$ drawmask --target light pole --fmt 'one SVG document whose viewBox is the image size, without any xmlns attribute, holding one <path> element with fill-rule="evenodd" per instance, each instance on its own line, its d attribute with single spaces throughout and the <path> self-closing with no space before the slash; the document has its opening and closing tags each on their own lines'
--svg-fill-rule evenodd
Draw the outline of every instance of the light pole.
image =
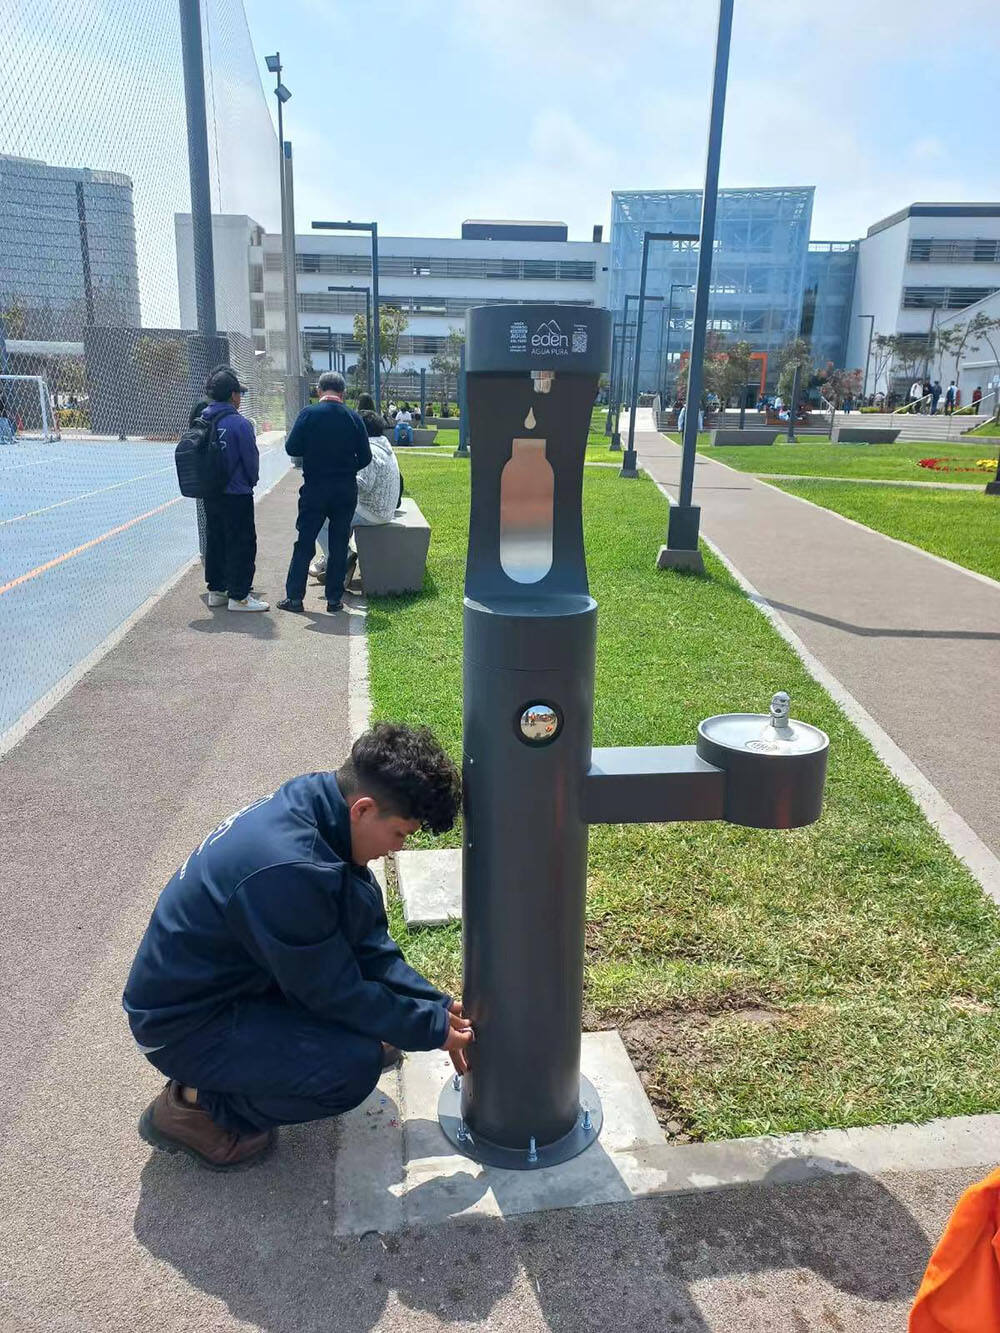
<svg viewBox="0 0 1000 1333">
<path fill-rule="evenodd" d="M 339 222 L 321 221 L 312 221 L 312 229 L 340 231 L 365 231 L 370 233 L 371 240 L 372 288 L 371 298 L 373 315 L 373 394 L 377 411 L 381 411 L 380 334 L 378 246 L 377 223 L 373 221 L 361 223 L 350 221 Z"/>
<path fill-rule="evenodd" d="M 371 291 L 368 287 L 356 285 L 331 285 L 326 289 L 330 292 L 363 292 L 365 296 L 366 316 L 366 337 L 367 345 L 366 388 L 372 389 L 372 362 L 373 340 L 371 301 Z"/>
<path fill-rule="evenodd" d="M 275 96 L 277 105 L 283 286 L 286 333 L 286 420 L 292 421 L 299 411 L 301 369 L 299 353 L 299 338 L 295 260 L 294 223 L 290 216 L 286 158 L 290 161 L 290 146 L 285 143 L 283 127 L 283 106 L 291 97 L 291 93 L 281 80 L 282 66 L 279 52 L 265 57 L 267 71 L 275 75 Z"/>
<path fill-rule="evenodd" d="M 700 509 L 692 504 L 694 473 L 703 380 L 703 368 L 718 197 L 718 184 L 734 0 L 720 0 L 719 17 L 700 232 L 698 269 L 692 332 L 679 501 L 670 511 L 666 545 L 661 548 L 657 563 L 659 568 L 685 568 L 703 571 L 703 561 L 698 548 Z"/>
<path fill-rule="evenodd" d="M 191 206 L 197 333 L 188 339 L 189 348 L 190 388 L 193 396 L 201 396 L 208 372 L 212 367 L 229 360 L 228 340 L 218 335 L 217 322 L 207 128 L 201 20 L 199 0 L 180 0 L 180 21 L 185 97 Z M 120 430 L 124 439 L 126 422 L 122 419 Z"/>
<path fill-rule="evenodd" d="M 334 368 L 333 359 L 334 355 L 333 348 L 333 331 L 331 326 L 328 325 L 324 326 L 302 326 L 302 333 L 325 333 L 327 342 L 328 368 L 331 372 Z"/>
<path fill-rule="evenodd" d="M 673 294 L 675 289 L 682 289 L 691 290 L 695 284 L 671 282 L 670 288 L 667 317 L 666 344 L 664 356 L 664 387 L 666 387 L 666 377 L 669 373 L 670 355 L 670 344 L 672 325 Z"/>
<path fill-rule="evenodd" d="M 856 317 L 861 320 L 867 319 L 871 321 L 868 339 L 862 398 L 867 399 L 868 378 L 874 329 L 875 315 L 860 315 Z"/>
<path fill-rule="evenodd" d="M 636 335 L 633 355 L 632 382 L 630 396 L 630 414 L 627 450 L 624 454 L 620 477 L 635 480 L 638 476 L 634 443 L 642 339 L 645 305 L 646 299 L 656 299 L 662 301 L 662 297 L 647 298 L 646 293 L 649 248 L 653 241 L 667 241 L 698 240 L 697 235 L 690 233 L 656 232 L 644 231 L 643 238 Z"/>
</svg>

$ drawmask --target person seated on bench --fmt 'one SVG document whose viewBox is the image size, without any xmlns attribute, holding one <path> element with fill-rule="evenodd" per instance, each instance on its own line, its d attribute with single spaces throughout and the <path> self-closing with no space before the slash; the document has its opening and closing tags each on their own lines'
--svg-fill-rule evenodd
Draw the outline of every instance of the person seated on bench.
<svg viewBox="0 0 1000 1333">
<path fill-rule="evenodd" d="M 384 1068 L 398 1063 L 401 1050 L 446 1050 L 461 1075 L 473 1033 L 460 1003 L 437 989 L 406 963 L 389 930 L 382 894 L 368 863 L 400 849 L 419 828 L 437 834 L 452 828 L 459 808 L 461 780 L 455 765 L 429 730 L 382 722 L 360 737 L 339 769 L 296 777 L 229 816 L 190 855 L 160 894 L 126 983 L 122 1001 L 138 1048 L 169 1082 L 141 1116 L 138 1133 L 153 1147 L 189 1155 L 200 1165 L 223 1172 L 261 1161 L 274 1142 L 276 1127 L 337 1116 L 360 1104 L 374 1088 Z"/>
<path fill-rule="evenodd" d="M 412 414 L 407 403 L 404 403 L 398 411 L 395 419 L 394 434 L 394 442 L 398 445 L 402 444 L 409 445 L 413 443 Z"/>
<path fill-rule="evenodd" d="M 391 522 L 402 498 L 403 484 L 398 462 L 385 432 L 385 422 L 373 411 L 364 410 L 359 413 L 368 433 L 372 457 L 371 462 L 357 474 L 358 502 L 352 521 L 352 529 L 357 526 L 374 526 Z M 325 578 L 328 547 L 328 528 L 324 527 L 318 538 L 324 553 L 315 558 L 310 566 L 310 575 L 319 582 Z M 348 553 L 345 585 L 350 582 L 357 564 L 357 552 L 352 543 Z"/>
</svg>

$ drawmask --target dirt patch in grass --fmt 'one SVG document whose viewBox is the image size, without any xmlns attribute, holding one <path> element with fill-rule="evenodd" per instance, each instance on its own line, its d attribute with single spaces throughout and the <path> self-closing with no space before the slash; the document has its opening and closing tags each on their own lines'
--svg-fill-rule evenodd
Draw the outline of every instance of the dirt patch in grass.
<svg viewBox="0 0 1000 1333">
<path fill-rule="evenodd" d="M 686 1143 L 702 1137 L 695 1129 L 688 1115 L 675 1098 L 669 1075 L 669 1064 L 675 1060 L 688 1068 L 715 1063 L 710 1040 L 712 1030 L 722 1021 L 758 1027 L 787 1022 L 791 1014 L 768 1007 L 757 998 L 731 996 L 715 1008 L 671 1008 L 640 1016 L 622 1025 L 619 1029 L 627 1051 L 658 1119 L 669 1139 L 678 1143 Z"/>
</svg>

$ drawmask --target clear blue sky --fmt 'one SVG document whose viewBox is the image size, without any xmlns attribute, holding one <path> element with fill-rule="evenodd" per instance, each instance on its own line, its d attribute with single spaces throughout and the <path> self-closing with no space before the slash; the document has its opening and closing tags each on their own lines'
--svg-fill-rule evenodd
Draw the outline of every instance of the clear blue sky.
<svg viewBox="0 0 1000 1333">
<path fill-rule="evenodd" d="M 292 0 L 244 0 L 257 56 L 280 49 L 293 99 L 286 108 L 286 134 L 295 147 L 297 229 L 305 232 L 314 216 L 376 217 L 386 234 L 456 236 L 465 217 L 540 217 L 566 220 L 573 238 L 589 238 L 593 223 L 608 221 L 611 189 L 698 186 L 703 168 L 717 8 L 711 0 Z M 837 0 L 822 6 L 797 0 L 737 0 L 722 174 L 723 186 L 816 184 L 813 237 L 840 240 L 861 235 L 870 223 L 914 200 L 1000 199 L 996 71 L 1000 48 L 1000 21 L 990 0 Z"/>
</svg>

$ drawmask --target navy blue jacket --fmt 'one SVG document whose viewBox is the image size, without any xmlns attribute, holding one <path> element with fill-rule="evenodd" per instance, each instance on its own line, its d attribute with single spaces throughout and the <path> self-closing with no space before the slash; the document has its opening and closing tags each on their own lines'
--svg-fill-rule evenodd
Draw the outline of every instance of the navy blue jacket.
<svg viewBox="0 0 1000 1333">
<path fill-rule="evenodd" d="M 225 494 L 251 494 L 259 479 L 259 455 L 253 424 L 229 402 L 210 402 L 201 414 L 210 421 L 213 417 L 223 416 L 217 428 L 217 438 L 225 453 L 229 479 L 225 488 Z"/>
<path fill-rule="evenodd" d="M 372 460 L 367 430 L 360 416 L 339 401 L 326 399 L 309 406 L 300 413 L 286 439 L 285 450 L 292 457 L 301 459 L 304 484 L 321 486 L 329 490 L 356 491 L 356 474 Z"/>
<path fill-rule="evenodd" d="M 333 773 L 312 773 L 294 779 L 230 817 L 204 839 L 162 891 L 132 966 L 122 999 L 134 1037 L 145 1052 L 177 1041 L 241 997 L 260 995 L 277 987 L 284 996 L 322 1018 L 409 1050 L 441 1048 L 448 1033 L 448 998 L 407 965 L 389 932 L 380 890 L 371 871 L 351 863 L 349 813 Z"/>
</svg>

